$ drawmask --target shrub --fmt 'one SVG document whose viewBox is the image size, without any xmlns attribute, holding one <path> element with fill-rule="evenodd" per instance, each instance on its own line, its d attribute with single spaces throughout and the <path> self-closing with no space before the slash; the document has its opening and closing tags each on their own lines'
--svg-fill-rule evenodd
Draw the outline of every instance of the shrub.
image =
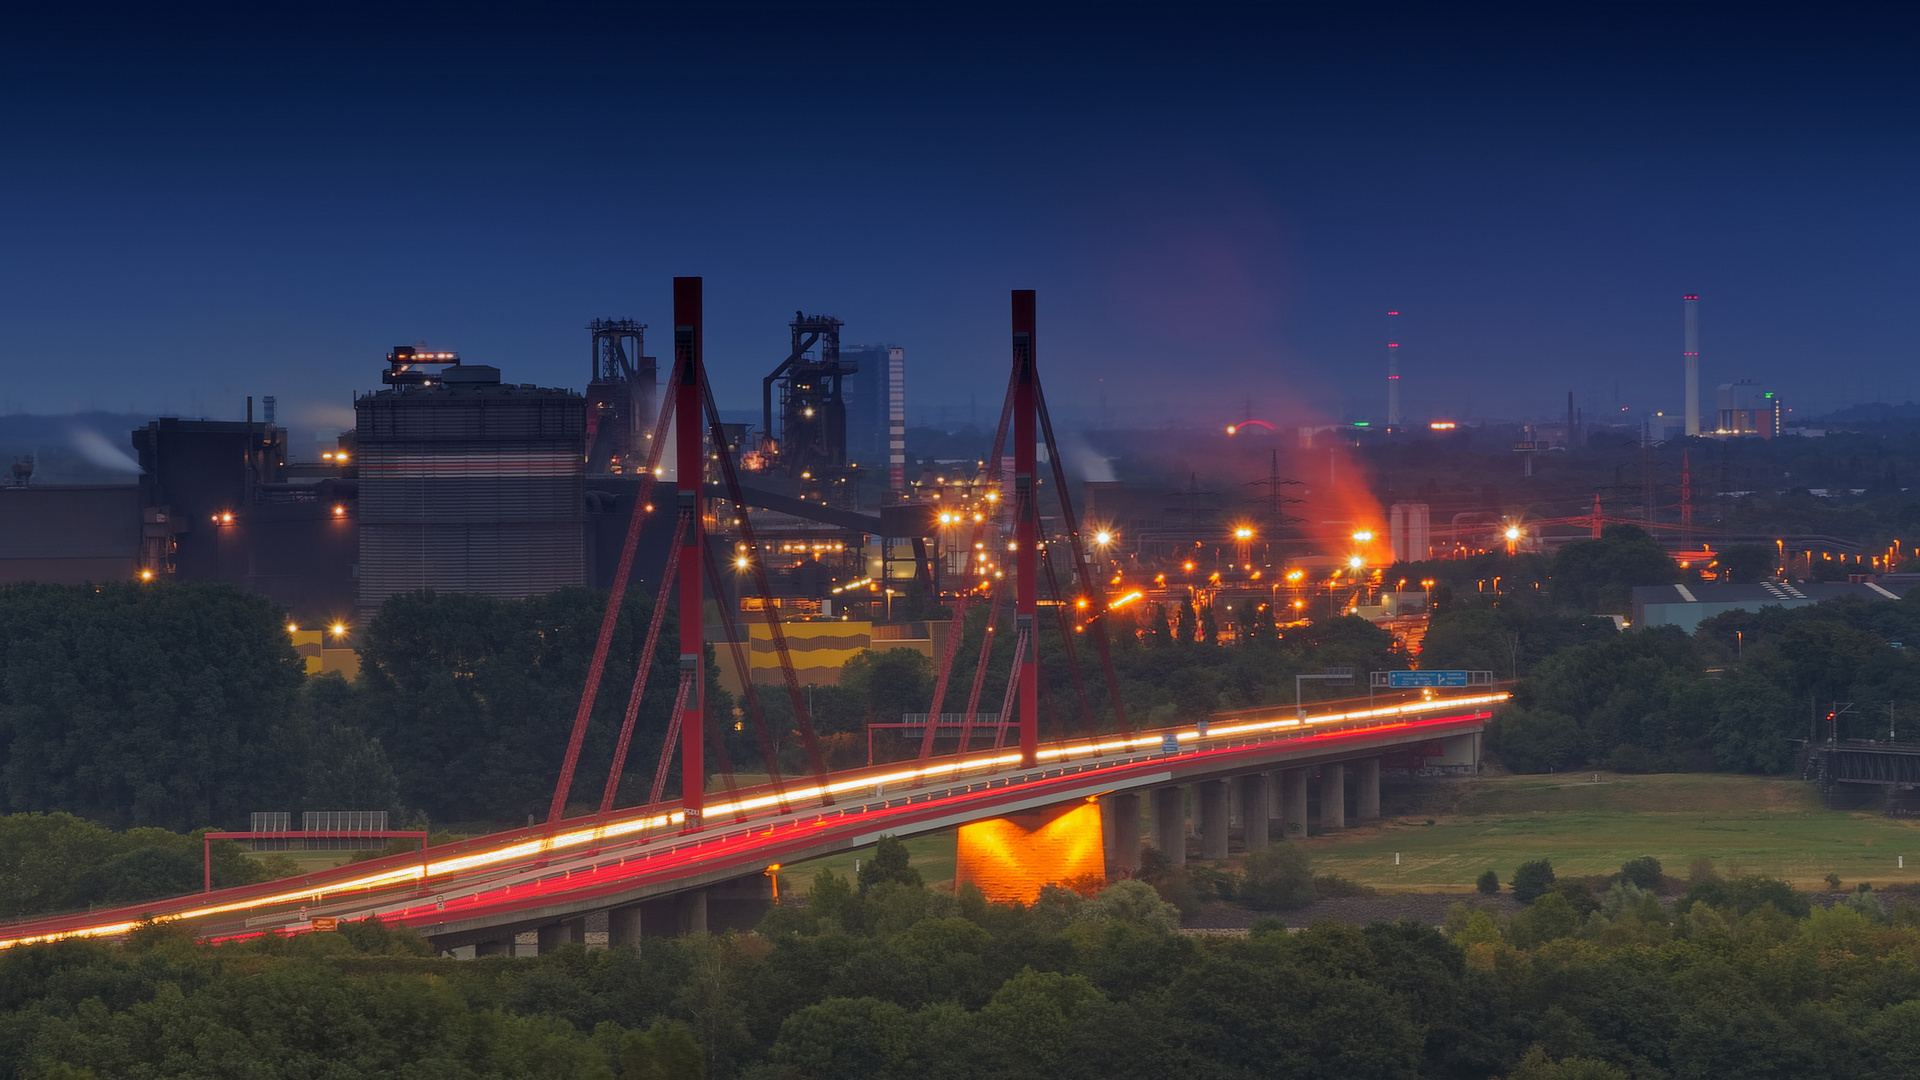
<svg viewBox="0 0 1920 1080">
<path fill-rule="evenodd" d="M 1621 875 L 1625 880 L 1642 889 L 1652 890 L 1658 886 L 1663 874 L 1663 866 L 1657 858 L 1650 856 L 1641 856 L 1622 864 Z"/>
<path fill-rule="evenodd" d="M 1376 891 L 1372 888 L 1337 875 L 1324 875 L 1313 878 L 1314 891 L 1316 898 L 1367 896 L 1376 895 Z"/>
<path fill-rule="evenodd" d="M 1075 916 L 1075 921 L 1100 921 L 1123 922 L 1171 933 L 1179 928 L 1179 911 L 1159 897 L 1152 886 L 1140 881 L 1128 880 L 1107 887 L 1080 906 Z"/>
<path fill-rule="evenodd" d="M 1516 899 L 1523 904 L 1531 904 L 1547 892 L 1555 882 L 1555 874 L 1549 860 L 1541 859 L 1520 864 L 1509 884 Z"/>
<path fill-rule="evenodd" d="M 1783 914 L 1796 919 L 1805 917 L 1811 910 L 1811 902 L 1784 881 L 1756 876 L 1746 876 L 1728 881 L 1710 880 L 1694 885 L 1676 905 L 1675 914 L 1684 914 L 1696 904 L 1703 903 L 1719 908 L 1729 908 L 1742 915 L 1747 914 L 1764 905 L 1770 904 Z"/>
<path fill-rule="evenodd" d="M 1264 910 L 1301 908 L 1315 899 L 1315 883 L 1308 854 L 1299 843 L 1273 844 L 1251 853 L 1244 862 L 1244 895 L 1250 906 Z"/>
<path fill-rule="evenodd" d="M 1477 891 L 1484 895 L 1496 895 L 1500 890 L 1501 884 L 1497 872 L 1491 868 L 1481 874 L 1476 882 Z"/>
</svg>

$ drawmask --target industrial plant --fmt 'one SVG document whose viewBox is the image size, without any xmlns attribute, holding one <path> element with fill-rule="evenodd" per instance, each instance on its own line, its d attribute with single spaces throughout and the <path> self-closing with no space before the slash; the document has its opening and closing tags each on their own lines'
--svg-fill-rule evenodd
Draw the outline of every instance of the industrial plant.
<svg viewBox="0 0 1920 1080">
<path fill-rule="evenodd" d="M 294 627 L 350 627 L 368 620 L 389 597 L 422 589 L 518 599 L 570 587 L 610 588 L 636 501 L 672 468 L 670 415 L 644 322 L 603 316 L 585 323 L 589 362 L 583 391 L 512 381 L 512 360 L 400 345 L 366 367 L 369 389 L 353 398 L 354 422 L 312 460 L 297 460 L 269 396 L 234 422 L 160 416 L 128 434 L 140 471 L 133 482 L 88 485 L 35 483 L 30 458 L 13 466 L 0 525 L 0 581 L 225 581 L 276 600 Z M 1719 383 L 1710 414 L 1701 404 L 1700 297 L 1683 297 L 1683 411 L 1594 422 L 1568 392 L 1564 420 L 1493 426 L 1417 416 L 1397 308 L 1387 312 L 1385 422 L 1272 422 L 1247 415 L 1223 431 L 1085 432 L 1127 467 L 1128 479 L 1044 476 L 1039 483 L 1069 483 L 1085 525 L 1075 552 L 1066 521 L 1042 515 L 1051 603 L 1065 603 L 1076 564 L 1103 579 L 1114 619 L 1194 604 L 1219 614 L 1218 638 L 1344 613 L 1369 618 L 1417 649 L 1432 583 L 1394 568 L 1488 552 L 1550 551 L 1621 521 L 1649 528 L 1679 558 L 1712 564 L 1717 546 L 1751 540 L 1777 546 L 1779 569 L 1862 557 L 1855 544 L 1829 536 L 1707 535 L 1695 507 L 1724 503 L 1731 475 L 1689 450 L 1673 470 L 1661 457 L 1682 436 L 1770 439 L 1791 432 L 1783 398 L 1747 379 Z M 797 310 L 762 373 L 758 423 L 721 423 L 708 436 L 708 540 L 719 563 L 766 574 L 770 596 L 748 595 L 744 571 L 715 581 L 732 612 L 776 607 L 809 680 L 832 682 L 844 658 L 877 642 L 937 655 L 945 626 L 926 613 L 1005 578 L 1012 546 L 1010 466 L 989 456 L 986 431 L 966 456 L 912 453 L 907 431 L 906 348 L 895 343 L 846 344 L 840 317 Z M 1398 447 L 1506 447 L 1526 501 L 1453 494 Z M 635 543 L 645 554 L 630 585 L 651 591 L 674 528 L 649 505 Z M 1604 444 L 1615 460 L 1607 483 L 1573 475 L 1573 458 Z M 765 626 L 728 617 L 710 625 L 710 640 L 749 640 Z M 1163 448 L 1168 461 L 1140 463 L 1127 456 L 1146 444 Z M 721 456 L 738 466 L 738 491 L 722 486 Z M 1856 569 L 1891 571 L 1895 552 Z"/>
</svg>

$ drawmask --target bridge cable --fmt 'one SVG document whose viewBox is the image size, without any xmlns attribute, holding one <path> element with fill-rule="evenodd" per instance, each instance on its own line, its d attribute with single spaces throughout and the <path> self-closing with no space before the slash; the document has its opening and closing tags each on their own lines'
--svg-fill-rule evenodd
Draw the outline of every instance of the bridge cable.
<svg viewBox="0 0 1920 1080">
<path fill-rule="evenodd" d="M 739 514 L 738 525 L 743 542 L 747 545 L 750 566 L 762 604 L 762 612 L 781 664 L 783 678 L 813 774 L 821 791 L 821 805 L 830 806 L 833 801 L 826 778 L 828 773 L 816 733 L 793 666 L 791 654 L 781 625 L 759 546 L 755 539 L 750 517 L 710 384 L 703 375 L 700 388 L 704 399 L 711 434 L 729 496 Z"/>
<path fill-rule="evenodd" d="M 666 611 L 671 605 L 665 601 L 673 586 L 678 570 L 678 559 L 669 558 L 657 587 L 644 645 L 640 653 L 609 772 L 598 811 L 603 816 L 611 812 L 629 753 L 631 739 L 653 665 Z M 687 513 L 681 512 L 677 517 L 675 530 L 668 552 L 677 551 L 690 524 Z"/>
<path fill-rule="evenodd" d="M 782 814 L 789 809 L 775 746 L 765 719 L 753 678 L 748 652 L 739 633 L 731 608 L 719 585 L 720 573 L 712 548 L 708 546 L 705 555 L 705 564 L 732 657 L 741 682 L 748 713 L 754 725 L 756 738 L 769 773 L 769 782 L 775 791 Z"/>
<path fill-rule="evenodd" d="M 664 794 L 665 783 L 679 738 L 683 714 L 694 684 L 695 674 L 690 671 L 682 670 L 679 685 L 661 756 L 655 774 L 646 805 L 650 807 L 659 804 Z"/>
<path fill-rule="evenodd" d="M 1020 683 L 1020 669 L 1029 645 L 1029 632 L 1024 629 L 1017 631 L 1012 662 L 1007 685 L 997 723 L 993 749 L 1002 749 L 1009 729 Z"/>
<path fill-rule="evenodd" d="M 1096 591 L 1085 557 L 1079 526 L 1072 504 L 1061 455 L 1046 402 L 1044 387 L 1036 374 L 1034 387 L 1038 423 L 1049 453 L 1050 464 L 1054 473 L 1062 515 L 1062 522 L 1066 529 L 1075 571 L 1080 587 L 1090 602 L 1100 602 L 1104 614 L 1104 591 Z M 1104 619 L 1090 619 L 1097 649 L 1103 665 L 1116 724 L 1123 734 L 1131 736 L 1133 732 L 1121 696 Z"/>
<path fill-rule="evenodd" d="M 569 794 L 624 599 L 634 558 L 647 514 L 651 512 L 651 498 L 660 457 L 672 417 L 674 399 L 666 395 L 656 423 L 641 485 L 636 495 L 591 661 L 547 820 L 550 825 L 561 820 Z M 670 383 L 678 381 L 682 368 L 677 359 Z"/>
<path fill-rule="evenodd" d="M 1001 591 L 1005 578 L 995 578 L 990 588 L 987 601 L 987 614 L 983 630 L 979 656 L 975 669 L 963 722 L 959 752 L 964 753 L 969 745 L 992 651 L 1000 611 Z"/>
<path fill-rule="evenodd" d="M 1065 604 L 1060 601 L 1062 596 L 1051 553 L 1051 544 L 1040 548 L 1041 563 L 1049 587 L 1055 599 L 1056 620 L 1080 711 L 1083 726 L 1089 739 L 1098 742 L 1098 726 L 1078 659 L 1073 630 L 1069 624 L 1071 618 Z M 1043 693 L 1047 692 L 1047 683 L 1042 677 L 1041 688 Z M 1055 731 L 1059 731 L 1059 720 L 1054 717 Z"/>
<path fill-rule="evenodd" d="M 926 761 L 931 755 L 960 640 L 964 634 L 966 616 L 974 593 L 970 572 L 975 560 L 974 551 L 982 532 L 981 522 L 970 525 L 961 574 L 963 587 L 953 606 L 948 635 L 937 674 L 933 698 L 919 754 L 919 760 Z M 983 476 L 989 487 L 998 488 L 1001 462 L 1016 396 L 1017 370 L 1010 376 L 1001 414 Z M 964 753 L 968 747 L 964 734 L 956 753 Z"/>
</svg>

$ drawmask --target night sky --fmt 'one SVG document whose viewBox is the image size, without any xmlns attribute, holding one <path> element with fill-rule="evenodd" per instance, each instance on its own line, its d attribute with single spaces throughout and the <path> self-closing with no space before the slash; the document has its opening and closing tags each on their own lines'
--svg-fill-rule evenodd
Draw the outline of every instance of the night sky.
<svg viewBox="0 0 1920 1080">
<path fill-rule="evenodd" d="M 1041 366 L 1057 410 L 1079 423 L 1227 422 L 1245 416 L 1382 417 L 1385 310 L 1399 309 L 1408 419 L 1551 416 L 1572 389 L 1588 413 L 1680 407 L 1681 294 L 1702 293 L 1703 385 L 1754 377 L 1809 414 L 1861 401 L 1920 398 L 1909 333 L 1920 288 L 1920 100 L 1914 17 L 1892 6 L 1627 3 L 1514 7 L 1166 4 L 995 6 L 896 3 L 550 7 L 514 14 L 467 6 L 309 4 L 296 16 L 258 6 L 10 15 L 0 44 L 0 413 L 100 410 L 239 418 L 246 395 L 275 394 L 296 427 L 350 426 L 352 391 L 374 389 L 386 349 L 419 340 L 503 368 L 509 380 L 583 386 L 589 318 L 626 315 L 653 324 L 650 352 L 668 353 L 670 276 L 705 275 L 711 372 L 724 407 L 752 408 L 798 308 L 844 318 L 846 341 L 905 345 L 913 420 L 992 420 L 1004 379 L 1009 288 L 1039 289 Z"/>
</svg>

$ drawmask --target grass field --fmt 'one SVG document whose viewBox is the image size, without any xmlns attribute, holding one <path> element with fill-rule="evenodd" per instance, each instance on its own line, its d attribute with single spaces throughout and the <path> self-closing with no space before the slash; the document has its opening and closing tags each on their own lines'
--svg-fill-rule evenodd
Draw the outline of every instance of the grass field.
<svg viewBox="0 0 1920 1080">
<path fill-rule="evenodd" d="M 1488 777 L 1468 784 L 1453 812 L 1426 818 L 1389 820 L 1308 840 L 1316 869 L 1389 890 L 1469 890 L 1478 874 L 1491 867 L 1506 881 L 1522 861 L 1548 857 L 1560 875 L 1607 873 L 1640 854 L 1656 856 L 1671 875 L 1684 876 L 1692 858 L 1708 855 L 1722 874 L 1764 874 L 1813 889 L 1831 871 L 1848 883 L 1920 882 L 1920 823 L 1822 808 L 1812 784 L 1794 780 L 1709 774 L 1630 775 L 1581 773 L 1564 776 Z"/>
</svg>

